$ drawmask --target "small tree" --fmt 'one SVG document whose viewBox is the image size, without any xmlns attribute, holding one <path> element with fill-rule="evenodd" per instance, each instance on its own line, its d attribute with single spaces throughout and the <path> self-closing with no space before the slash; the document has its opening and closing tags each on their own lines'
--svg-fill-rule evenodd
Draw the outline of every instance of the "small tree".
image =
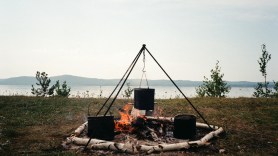
<svg viewBox="0 0 278 156">
<path fill-rule="evenodd" d="M 211 80 L 210 80 L 204 76 L 204 79 L 203 84 L 196 88 L 196 93 L 201 97 L 207 96 L 212 97 L 225 97 L 225 94 L 229 93 L 230 89 L 230 88 L 224 80 L 223 82 L 223 76 L 225 75 L 220 73 L 221 69 L 218 64 L 219 64 L 219 62 L 218 60 L 215 67 L 216 68 L 211 70 Z"/>
<path fill-rule="evenodd" d="M 132 93 L 134 89 L 131 89 L 130 84 L 130 83 L 125 84 L 127 85 L 127 89 L 125 90 L 124 91 L 124 97 L 127 97 L 129 99 L 130 98 Z"/>
<path fill-rule="evenodd" d="M 70 94 L 71 88 L 67 86 L 66 81 L 63 82 L 62 86 L 60 86 L 59 80 L 57 80 L 55 85 L 56 89 L 55 90 L 57 95 L 63 97 L 68 97 Z"/>
<path fill-rule="evenodd" d="M 266 45 L 264 43 L 262 46 L 262 55 L 258 61 L 260 68 L 260 73 L 261 71 L 263 78 L 264 76 L 264 83 L 259 82 L 255 88 L 256 91 L 253 94 L 254 97 L 270 97 L 271 95 L 271 90 L 268 88 L 269 82 L 267 82 L 266 75 L 267 77 L 266 68 L 268 62 L 271 58 L 271 54 L 268 53 L 266 49 Z"/>
<path fill-rule="evenodd" d="M 44 73 L 46 72 L 39 73 L 41 72 L 37 71 L 36 76 L 36 78 L 38 82 L 36 84 L 41 87 L 39 88 L 34 88 L 34 85 L 32 85 L 31 93 L 37 96 L 49 96 L 53 95 L 55 87 L 53 84 L 53 86 L 49 88 L 49 86 L 51 81 L 48 77 L 48 74 Z"/>
<path fill-rule="evenodd" d="M 273 87 L 274 91 L 272 97 L 278 98 L 278 82 L 273 81 L 274 85 L 274 89 Z"/>
</svg>

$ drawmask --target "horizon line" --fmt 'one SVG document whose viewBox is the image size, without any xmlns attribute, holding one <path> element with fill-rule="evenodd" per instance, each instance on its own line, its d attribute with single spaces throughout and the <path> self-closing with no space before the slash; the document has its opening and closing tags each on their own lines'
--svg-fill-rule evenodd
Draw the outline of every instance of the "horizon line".
<svg viewBox="0 0 278 156">
<path fill-rule="evenodd" d="M 96 79 L 112 80 L 118 80 L 122 78 L 99 78 L 93 77 L 81 76 L 69 74 L 63 74 L 61 75 L 49 76 L 49 78 L 53 77 L 66 76 L 70 76 L 83 78 Z M 251 82 L 255 83 L 260 82 L 262 81 L 256 81 L 240 80 L 225 80 L 223 81 L 230 82 Z M 10 79 L 12 78 L 27 77 L 34 77 L 35 79 L 35 76 L 28 76 L 25 75 L 21 76 L 16 76 L 5 78 L 0 78 L 0 80 Z M 196 81 L 194 82 L 199 81 L 204 81 L 202 80 L 196 80 L 180 79 L 172 79 L 175 81 Z M 147 79 L 150 80 L 163 80 L 170 81 L 169 79 Z M 129 80 L 140 80 L 140 78 L 132 78 Z M 266 81 L 269 82 L 273 82 L 271 81 Z"/>
</svg>

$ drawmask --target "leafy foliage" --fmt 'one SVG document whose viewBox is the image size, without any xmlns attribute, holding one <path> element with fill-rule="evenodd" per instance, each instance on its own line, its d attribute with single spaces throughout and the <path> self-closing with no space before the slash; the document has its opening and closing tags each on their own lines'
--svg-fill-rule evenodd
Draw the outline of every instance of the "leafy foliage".
<svg viewBox="0 0 278 156">
<path fill-rule="evenodd" d="M 266 46 L 264 43 L 262 46 L 262 56 L 258 62 L 260 66 L 260 71 L 265 78 L 266 78 L 267 73 L 266 72 L 266 66 L 268 62 L 271 58 L 271 54 L 269 54 L 266 50 Z"/>
<path fill-rule="evenodd" d="M 50 82 L 52 81 L 48 78 L 48 74 L 44 73 L 46 72 L 39 73 L 41 72 L 37 71 L 36 76 L 37 81 L 39 81 L 35 84 L 41 87 L 37 88 L 34 88 L 34 85 L 32 85 L 31 93 L 37 96 L 41 96 L 46 97 L 44 96 L 49 96 L 53 95 L 55 87 L 55 85 L 53 85 L 53 86 L 49 88 Z"/>
<path fill-rule="evenodd" d="M 31 93 L 37 96 L 42 96 L 42 97 L 54 95 L 54 90 L 55 90 L 57 95 L 60 96 L 64 97 L 68 97 L 71 89 L 67 85 L 65 80 L 62 85 L 62 86 L 60 85 L 59 80 L 56 83 L 56 84 L 49 88 L 51 81 L 49 77 L 48 79 L 48 74 L 44 72 L 40 73 L 41 72 L 37 71 L 36 76 L 37 81 L 39 81 L 35 84 L 41 87 L 35 89 L 33 84 L 31 90 L 33 92 Z"/>
<path fill-rule="evenodd" d="M 267 64 L 271 58 L 271 54 L 268 53 L 266 49 L 266 45 L 264 43 L 262 46 L 262 55 L 259 59 L 258 61 L 260 68 L 260 73 L 261 71 L 263 78 L 264 76 L 264 83 L 259 82 L 255 88 L 256 91 L 253 94 L 254 97 L 270 97 L 272 93 L 272 91 L 268 88 L 269 82 L 267 82 L 266 78 L 267 74 L 266 70 Z"/>
<path fill-rule="evenodd" d="M 67 85 L 65 80 L 62 85 L 61 87 L 59 81 L 60 80 L 58 80 L 55 85 L 55 88 L 57 89 L 55 89 L 57 96 L 66 97 L 68 97 L 70 94 L 71 88 L 67 86 L 69 85 Z"/>
<path fill-rule="evenodd" d="M 125 84 L 127 85 L 127 89 L 125 90 L 124 91 L 124 97 L 127 97 L 129 99 L 130 98 L 132 93 L 134 89 L 131 89 L 130 84 L 130 83 Z"/>
<path fill-rule="evenodd" d="M 221 70 L 218 64 L 219 64 L 219 62 L 218 60 L 215 67 L 216 68 L 211 70 L 211 80 L 210 80 L 204 76 L 204 79 L 203 84 L 196 88 L 196 93 L 201 97 L 207 96 L 212 97 L 225 97 L 225 94 L 229 93 L 230 89 L 230 88 L 225 81 L 223 81 L 224 74 L 220 74 Z"/>
<path fill-rule="evenodd" d="M 259 82 L 255 88 L 256 91 L 253 93 L 254 98 L 255 97 L 270 97 L 270 96 L 272 92 L 269 88 L 268 90 L 268 88 L 269 82 L 264 83 L 266 84 Z M 267 89 L 265 89 L 266 87 Z"/>
<path fill-rule="evenodd" d="M 273 81 L 274 85 L 274 89 L 275 91 L 272 95 L 272 97 L 278 98 L 278 82 Z"/>
</svg>

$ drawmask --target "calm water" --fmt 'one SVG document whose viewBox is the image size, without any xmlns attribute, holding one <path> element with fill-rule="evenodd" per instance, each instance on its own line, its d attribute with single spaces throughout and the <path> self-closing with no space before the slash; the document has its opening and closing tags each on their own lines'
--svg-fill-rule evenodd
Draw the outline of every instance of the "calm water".
<svg viewBox="0 0 278 156">
<path fill-rule="evenodd" d="M 96 98 L 101 96 L 102 97 L 108 97 L 111 93 L 115 87 L 116 86 L 71 86 L 71 93 L 70 97 L 82 97 L 80 98 L 94 97 Z M 0 85 L 0 95 L 12 96 L 15 95 L 33 96 L 31 93 L 31 85 Z M 153 87 L 150 87 L 155 89 L 155 98 L 160 99 L 164 99 L 181 97 L 181 95 L 177 89 L 173 86 L 157 86 Z M 252 97 L 253 92 L 255 91 L 254 88 L 250 87 L 232 87 L 230 92 L 227 96 L 232 98 L 241 97 Z M 187 97 L 194 97 L 197 95 L 196 92 L 195 87 L 180 87 L 180 88 Z M 118 97 L 121 98 L 123 97 L 124 90 L 128 87 L 123 87 L 123 88 Z"/>
</svg>

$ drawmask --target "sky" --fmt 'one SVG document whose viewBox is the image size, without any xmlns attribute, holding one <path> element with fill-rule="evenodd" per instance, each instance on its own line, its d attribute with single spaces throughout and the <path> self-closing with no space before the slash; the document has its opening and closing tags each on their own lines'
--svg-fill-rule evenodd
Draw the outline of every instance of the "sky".
<svg viewBox="0 0 278 156">
<path fill-rule="evenodd" d="M 210 77 L 210 70 L 214 68 L 218 59 L 225 81 L 263 81 L 257 61 L 261 55 L 261 45 L 266 43 L 266 48 L 272 57 L 267 66 L 267 79 L 278 81 L 278 0 L 231 0 L 227 1 L 221 0 L 81 0 L 0 0 L 0 79 L 21 76 L 35 76 L 36 71 L 45 71 L 50 76 L 54 76 L 67 74 L 86 77 L 112 79 L 121 77 L 144 44 L 161 65 L 174 80 L 204 80 L 204 76 Z M 154 62 L 150 56 L 146 53 L 146 74 L 148 79 L 168 79 Z M 143 57 L 140 58 L 129 78 L 141 78 L 143 66 Z"/>
</svg>

